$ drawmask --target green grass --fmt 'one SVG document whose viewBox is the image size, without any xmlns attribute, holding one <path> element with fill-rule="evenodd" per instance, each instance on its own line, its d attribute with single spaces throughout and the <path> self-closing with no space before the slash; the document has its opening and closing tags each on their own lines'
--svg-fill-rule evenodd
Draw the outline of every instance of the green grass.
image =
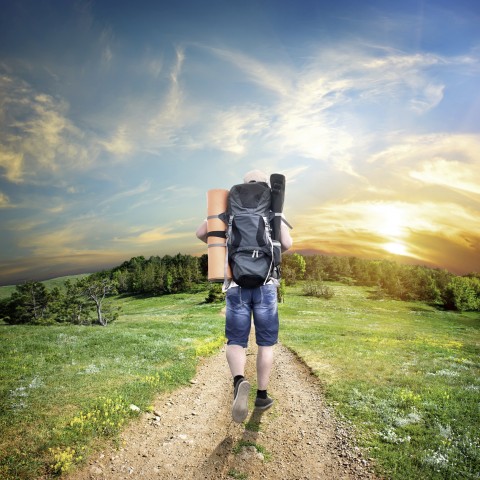
<svg viewBox="0 0 480 480">
<path fill-rule="evenodd" d="M 239 440 L 236 444 L 233 449 L 233 453 L 236 455 L 240 453 L 244 447 L 254 447 L 256 451 L 262 454 L 265 461 L 267 461 L 271 459 L 271 454 L 266 450 L 264 446 L 255 442 L 251 441 L 243 440 Z"/>
<path fill-rule="evenodd" d="M 440 311 L 421 303 L 371 299 L 367 288 L 329 284 L 336 296 L 329 300 L 302 296 L 300 287 L 288 289 L 285 303 L 280 306 L 281 341 L 296 352 L 318 375 L 330 404 L 354 425 L 358 440 L 388 479 L 478 479 L 480 470 L 479 410 L 480 398 L 480 317 L 478 313 L 464 314 Z M 157 393 L 176 388 L 188 382 L 194 373 L 198 357 L 217 351 L 222 342 L 224 319 L 219 313 L 221 305 L 202 304 L 207 292 L 195 294 L 144 298 L 119 298 L 114 301 L 122 307 L 120 319 L 106 328 L 89 326 L 18 326 L 0 325 L 0 479 L 30 479 L 64 473 L 83 460 L 107 438 L 113 439 L 135 413 L 130 408 L 131 403 L 147 411 Z M 247 429 L 256 430 L 253 423 Z"/>
<path fill-rule="evenodd" d="M 330 284 L 336 295 L 329 300 L 301 296 L 299 288 L 290 290 L 285 303 L 280 308 L 282 342 L 297 353 L 309 365 L 322 381 L 328 400 L 340 414 L 353 423 L 360 443 L 376 461 L 380 472 L 386 472 L 387 478 L 398 479 L 424 478 L 433 479 L 478 479 L 480 470 L 479 406 L 480 402 L 480 314 L 476 313 L 464 314 L 440 311 L 422 303 L 369 299 L 369 289 Z"/>
<path fill-rule="evenodd" d="M 223 342 L 223 317 L 219 314 L 220 306 L 202 304 L 206 292 L 194 295 L 176 295 L 161 297 L 115 299 L 123 309 L 119 320 L 105 328 L 88 326 L 53 326 L 45 327 L 0 325 L 0 479 L 31 479 L 39 476 L 65 472 L 88 455 L 105 436 L 113 438 L 134 413 L 130 408 L 131 403 L 146 411 L 157 393 L 170 390 L 188 382 L 194 376 L 198 356 L 213 353 Z"/>
<path fill-rule="evenodd" d="M 9 285 L 7 286 L 1 286 L 0 289 L 0 300 L 10 297 L 11 295 L 15 290 L 16 289 L 15 286 Z"/>
<path fill-rule="evenodd" d="M 235 469 L 230 469 L 228 473 L 228 476 L 239 480 L 246 480 L 248 479 L 248 475 Z"/>
</svg>

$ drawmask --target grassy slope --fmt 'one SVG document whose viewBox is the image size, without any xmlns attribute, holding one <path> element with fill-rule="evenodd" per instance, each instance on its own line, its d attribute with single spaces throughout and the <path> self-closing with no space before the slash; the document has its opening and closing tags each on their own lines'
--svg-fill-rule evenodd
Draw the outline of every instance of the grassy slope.
<svg viewBox="0 0 480 480">
<path fill-rule="evenodd" d="M 281 306 L 281 339 L 310 365 L 324 384 L 327 397 L 339 412 L 355 424 L 361 443 L 387 472 L 390 478 L 400 479 L 423 478 L 477 478 L 480 470 L 480 439 L 478 434 L 480 389 L 479 339 L 480 314 L 462 314 L 439 311 L 425 304 L 384 300 L 370 300 L 367 288 L 333 285 L 336 295 L 330 300 L 305 297 L 298 294 L 289 295 L 285 304 Z"/>
<path fill-rule="evenodd" d="M 58 472 L 78 460 L 81 452 L 87 453 L 95 438 L 104 434 L 114 434 L 131 415 L 129 405 L 134 404 L 145 410 L 157 391 L 164 391 L 186 383 L 194 374 L 197 357 L 217 350 L 223 342 L 223 320 L 219 313 L 220 307 L 202 304 L 206 293 L 194 295 L 178 295 L 141 299 L 127 298 L 115 300 L 122 305 L 122 314 L 119 320 L 107 327 L 57 326 L 42 327 L 24 326 L 0 326 L 0 396 L 2 408 L 0 412 L 0 478 L 34 478 L 45 470 L 45 465 L 60 464 L 58 468 L 49 468 Z M 75 448 L 75 455 L 68 451 L 67 447 Z"/>
<path fill-rule="evenodd" d="M 60 277 L 49 280 L 43 281 L 49 291 L 55 287 L 62 288 L 65 282 L 70 279 L 70 280 L 74 281 L 77 279 L 81 279 L 89 274 L 78 274 L 80 275 L 75 275 Z M 7 286 L 0 286 L 0 300 L 4 298 L 9 298 L 15 290 L 15 285 L 9 285 Z"/>
<path fill-rule="evenodd" d="M 368 300 L 368 289 L 333 285 L 336 294 L 330 301 L 301 296 L 300 289 L 288 289 L 286 304 L 281 305 L 281 341 L 300 354 L 324 383 L 326 396 L 339 412 L 355 424 L 360 441 L 392 479 L 423 478 L 478 478 L 480 443 L 476 427 L 479 423 L 479 315 L 438 311 L 424 304 L 406 302 Z M 222 340 L 223 318 L 219 313 L 220 307 L 202 304 L 205 293 L 194 295 L 178 295 L 155 298 L 120 298 L 116 300 L 122 307 L 121 319 L 108 327 L 53 326 L 49 327 L 0 326 L 0 478 L 33 478 L 48 465 L 50 470 L 62 471 L 85 456 L 102 434 L 114 434 L 132 414 L 128 407 L 131 402 L 145 409 L 157 392 L 176 387 L 188 381 L 193 374 L 197 356 L 214 351 Z"/>
</svg>

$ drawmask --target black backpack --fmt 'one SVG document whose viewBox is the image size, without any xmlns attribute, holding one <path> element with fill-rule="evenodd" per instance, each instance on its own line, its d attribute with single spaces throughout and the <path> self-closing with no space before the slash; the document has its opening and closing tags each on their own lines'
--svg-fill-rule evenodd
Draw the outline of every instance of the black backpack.
<svg viewBox="0 0 480 480">
<path fill-rule="evenodd" d="M 271 210 L 271 190 L 267 183 L 261 182 L 254 182 L 235 185 L 230 189 L 227 205 L 227 220 L 228 224 L 226 233 L 227 255 L 234 282 L 243 288 L 254 288 L 265 284 L 271 278 L 279 278 L 280 274 L 281 250 L 280 241 L 272 239 L 271 230 L 271 222 L 274 216 Z"/>
</svg>

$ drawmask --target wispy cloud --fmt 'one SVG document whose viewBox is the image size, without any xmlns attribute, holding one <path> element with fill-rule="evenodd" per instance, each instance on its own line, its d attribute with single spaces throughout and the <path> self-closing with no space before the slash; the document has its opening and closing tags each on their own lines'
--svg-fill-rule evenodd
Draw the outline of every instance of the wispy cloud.
<svg viewBox="0 0 480 480">
<path fill-rule="evenodd" d="M 139 185 L 131 189 L 125 190 L 113 195 L 107 199 L 100 203 L 100 205 L 108 203 L 113 203 L 123 198 L 135 196 L 143 194 L 149 191 L 151 187 L 151 183 L 148 179 Z"/>
<path fill-rule="evenodd" d="M 0 145 L 0 165 L 4 170 L 4 176 L 9 182 L 16 183 L 21 183 L 23 179 L 23 156 L 21 153 L 17 153 L 11 150 L 7 147 L 3 145 Z"/>
<path fill-rule="evenodd" d="M 368 45 L 351 45 L 343 44 L 329 50 L 323 48 L 309 57 L 300 68 L 264 62 L 236 51 L 216 48 L 206 49 L 221 60 L 235 65 L 244 76 L 243 80 L 259 86 L 266 94 L 275 92 L 275 96 L 252 97 L 247 105 L 221 110 L 213 105 L 208 140 L 219 149 L 237 154 L 249 154 L 249 147 L 255 149 L 259 143 L 247 142 L 251 138 L 262 138 L 264 147 L 269 145 L 286 156 L 294 155 L 330 163 L 339 170 L 356 176 L 353 164 L 358 155 L 359 145 L 364 145 L 368 130 L 384 124 L 385 118 L 381 117 L 374 121 L 374 114 L 368 115 L 368 124 L 362 126 L 361 118 L 366 116 L 366 109 L 376 108 L 380 113 L 382 104 L 386 113 L 389 109 L 404 110 L 406 116 L 421 115 L 438 106 L 443 99 L 445 87 L 443 82 L 438 80 L 435 69 L 449 69 L 463 65 L 457 58 L 450 59 L 430 54 L 408 54 L 397 50 Z"/>
<path fill-rule="evenodd" d="M 101 55 L 101 64 L 104 69 L 108 69 L 111 65 L 114 57 L 113 49 L 114 39 L 114 35 L 113 31 L 111 27 L 107 27 L 100 33 L 99 40 L 99 44 Z"/>
<path fill-rule="evenodd" d="M 265 135 L 268 131 L 268 120 L 262 112 L 253 106 L 242 108 L 233 108 L 225 111 L 218 112 L 212 116 L 211 128 L 207 138 L 210 145 L 214 148 L 237 155 L 242 155 L 246 153 L 251 142 L 255 135 Z M 222 128 L 218 127 L 222 124 Z"/>
<path fill-rule="evenodd" d="M 427 184 L 441 185 L 453 189 L 474 193 L 480 196 L 480 186 L 476 180 L 480 178 L 480 165 L 476 164 L 467 164 L 456 161 L 448 161 L 442 158 L 439 158 L 423 162 L 419 169 L 410 171 L 411 177 L 419 180 Z"/>
<path fill-rule="evenodd" d="M 179 79 L 185 59 L 185 53 L 183 47 L 177 47 L 176 52 L 176 60 L 171 68 L 170 75 L 170 83 L 168 91 L 164 98 L 162 98 L 160 107 L 154 116 L 148 121 L 148 132 L 150 137 L 154 139 L 154 145 L 163 146 L 170 146 L 177 143 L 177 138 L 178 130 L 184 126 L 186 118 L 185 112 L 182 108 L 183 104 L 183 98 L 182 89 L 179 82 Z"/>
<path fill-rule="evenodd" d="M 0 119 L 0 164 L 5 170 L 4 177 L 14 183 L 41 183 L 47 181 L 46 177 L 62 178 L 67 171 L 84 169 L 94 162 L 96 155 L 94 151 L 85 140 L 85 135 L 66 116 L 68 108 L 65 102 L 46 94 L 37 92 L 28 84 L 22 80 L 4 75 L 0 80 L 4 109 Z"/>
<path fill-rule="evenodd" d="M 474 194 L 480 193 L 480 189 L 477 184 L 476 179 L 480 177 L 480 166 L 477 160 L 480 143 L 480 136 L 472 134 L 445 134 L 413 135 L 395 138 L 390 146 L 370 156 L 367 162 L 383 166 L 383 181 L 389 176 L 389 172 L 393 172 L 397 175 L 401 175 L 403 184 L 409 183 L 413 179 L 426 185 L 435 185 L 444 187 L 444 192 L 451 190 Z M 399 194 L 405 193 L 399 185 Z"/>
<path fill-rule="evenodd" d="M 8 196 L 1 192 L 0 193 L 0 208 L 6 208 L 11 207 L 11 205 Z"/>
<path fill-rule="evenodd" d="M 266 90 L 277 94 L 282 97 L 287 96 L 291 93 L 292 89 L 291 81 L 295 74 L 294 70 L 288 67 L 284 64 L 274 64 L 261 62 L 253 57 L 236 50 L 231 50 L 214 47 L 204 47 L 222 60 L 231 64 L 241 71 L 252 81 Z"/>
<path fill-rule="evenodd" d="M 124 125 L 120 125 L 117 129 L 112 138 L 108 140 L 100 140 L 99 143 L 104 147 L 106 151 L 118 157 L 123 157 L 129 154 L 134 150 L 134 146 L 128 135 L 128 128 Z"/>
<path fill-rule="evenodd" d="M 164 241 L 169 240 L 192 237 L 192 232 L 187 233 L 175 231 L 175 229 L 170 226 L 166 227 L 158 227 L 146 230 L 138 234 L 128 235 L 124 237 L 119 237 L 115 238 L 115 242 L 124 243 L 128 243 L 131 247 L 135 247 L 155 244 L 159 244 Z"/>
<path fill-rule="evenodd" d="M 35 233 L 28 235 L 23 235 L 19 242 L 19 246 L 30 251 L 32 255 L 38 257 L 61 256 L 79 254 L 83 251 L 88 251 L 89 247 L 87 241 L 89 234 L 86 224 L 78 222 L 72 222 L 61 226 L 57 226 L 52 229 L 46 228 L 41 232 L 36 231 Z"/>
</svg>

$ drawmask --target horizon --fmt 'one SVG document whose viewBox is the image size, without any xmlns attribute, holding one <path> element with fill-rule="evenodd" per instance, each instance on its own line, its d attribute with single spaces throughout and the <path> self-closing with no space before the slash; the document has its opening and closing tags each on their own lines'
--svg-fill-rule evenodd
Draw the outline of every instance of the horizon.
<svg viewBox="0 0 480 480">
<path fill-rule="evenodd" d="M 293 252 L 311 251 L 327 255 L 383 259 L 444 269 L 458 275 L 480 272 L 480 185 L 480 78 L 480 4 L 471 0 L 407 0 L 398 5 L 380 0 L 339 0 L 332 5 L 312 0 L 298 1 L 248 0 L 240 5 L 213 0 L 204 4 L 189 0 L 175 2 L 88 0 L 74 2 L 19 0 L 2 2 L 0 28 L 0 285 L 16 285 L 20 279 L 54 278 L 75 272 L 94 272 L 135 257 L 206 253 L 205 245 L 196 239 L 195 230 L 206 215 L 206 190 L 240 184 L 245 172 L 253 168 L 286 175 L 285 216 L 293 226 Z"/>
<path fill-rule="evenodd" d="M 41 274 L 37 277 L 32 277 L 18 278 L 16 283 L 6 284 L 0 283 L 0 287 L 13 287 L 30 281 L 39 282 L 45 282 L 59 278 L 83 275 L 89 275 L 104 271 L 109 271 L 120 266 L 124 263 L 129 261 L 133 258 L 144 257 L 147 261 L 156 256 L 154 255 L 148 257 L 141 254 L 122 260 L 114 264 L 106 264 L 101 268 L 95 270 L 89 271 L 80 270 L 76 271 L 67 271 L 61 272 L 57 275 L 42 277 Z M 287 255 L 299 254 L 305 257 L 317 255 L 331 257 L 356 258 L 367 261 L 390 261 L 402 266 L 414 266 L 436 270 L 447 270 L 440 267 L 419 263 L 415 263 L 415 261 L 403 261 L 399 260 L 398 256 L 393 254 L 390 257 L 386 256 L 375 258 L 358 257 L 351 255 L 338 255 L 317 251 L 300 251 L 292 249 L 282 254 L 282 256 Z M 166 254 L 158 257 L 181 255 L 190 255 L 198 258 L 203 255 L 208 255 L 207 250 L 203 253 L 192 255 L 187 253 L 177 252 L 173 254 Z M 480 272 L 472 271 L 462 275 L 477 274 Z M 448 272 L 457 275 L 453 272 Z"/>
</svg>

